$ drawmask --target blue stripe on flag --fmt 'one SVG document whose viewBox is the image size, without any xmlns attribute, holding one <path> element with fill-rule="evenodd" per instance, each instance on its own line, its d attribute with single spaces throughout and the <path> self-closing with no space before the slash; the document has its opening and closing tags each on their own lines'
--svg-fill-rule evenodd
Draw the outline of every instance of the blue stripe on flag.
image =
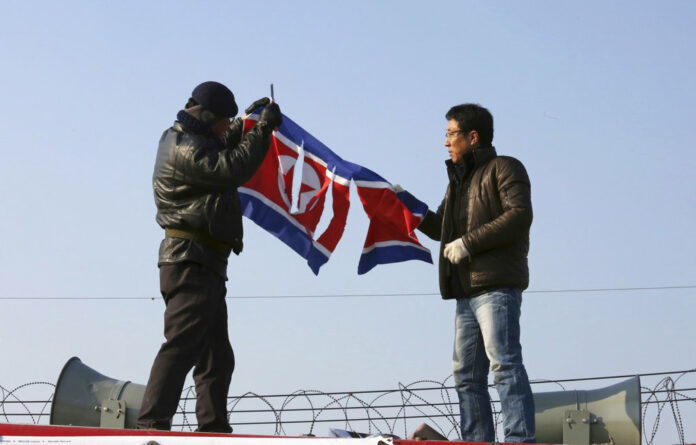
<svg viewBox="0 0 696 445">
<path fill-rule="evenodd" d="M 307 263 L 315 275 L 318 275 L 320 267 L 326 263 L 330 259 L 320 251 L 313 246 L 308 255 L 307 259 Z"/>
<path fill-rule="evenodd" d="M 421 215 L 424 217 L 428 210 L 428 206 L 423 202 L 419 200 L 407 191 L 404 190 L 398 193 L 397 196 L 402 203 L 407 207 L 409 211 L 415 215 Z"/>
<path fill-rule="evenodd" d="M 311 238 L 307 235 L 305 231 L 297 227 L 291 223 L 283 216 L 257 198 L 240 190 L 239 195 L 243 211 L 243 215 L 250 219 L 265 230 L 277 237 L 301 256 L 306 259 L 309 266 L 313 272 L 317 275 L 321 266 L 327 262 L 329 258 L 313 245 Z"/>
<path fill-rule="evenodd" d="M 432 264 L 433 263 L 431 254 L 429 250 L 425 250 L 421 247 L 410 246 L 406 245 L 397 245 L 393 246 L 377 247 L 368 252 L 361 255 L 358 267 L 358 275 L 365 274 L 377 265 L 384 264 L 401 262 L 415 259 L 427 262 Z"/>
</svg>

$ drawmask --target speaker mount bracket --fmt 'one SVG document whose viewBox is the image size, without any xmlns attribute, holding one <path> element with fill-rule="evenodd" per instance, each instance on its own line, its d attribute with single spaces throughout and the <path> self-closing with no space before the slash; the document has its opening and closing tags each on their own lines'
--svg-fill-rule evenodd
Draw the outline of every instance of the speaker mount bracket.
<svg viewBox="0 0 696 445">
<path fill-rule="evenodd" d="M 107 428 L 124 429 L 126 421 L 126 402 L 122 400 L 107 399 L 102 401 L 100 423 L 100 427 Z"/>
<path fill-rule="evenodd" d="M 592 414 L 587 410 L 565 410 L 565 421 L 563 424 L 563 444 L 588 445 L 590 444 L 590 426 L 592 422 Z"/>
</svg>

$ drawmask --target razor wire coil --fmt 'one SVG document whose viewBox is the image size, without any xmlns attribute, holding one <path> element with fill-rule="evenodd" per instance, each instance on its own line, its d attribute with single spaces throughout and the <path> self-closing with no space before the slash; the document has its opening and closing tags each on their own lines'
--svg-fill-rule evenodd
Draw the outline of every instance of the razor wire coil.
<svg viewBox="0 0 696 445">
<path fill-rule="evenodd" d="M 273 428 L 273 435 L 295 435 L 314 436 L 320 424 L 348 431 L 362 431 L 367 435 L 377 434 L 407 437 L 415 422 L 425 422 L 445 438 L 459 440 L 458 403 L 455 390 L 449 376 L 441 381 L 421 380 L 406 384 L 399 383 L 397 389 L 328 392 L 312 389 L 298 390 L 288 394 L 259 394 L 250 392 L 228 397 L 228 420 L 235 429 L 254 428 Z M 684 424 L 683 415 L 684 409 L 693 409 L 696 402 L 696 369 L 691 370 L 637 374 L 644 382 L 651 378 L 660 378 L 653 386 L 640 385 L 642 443 L 653 445 L 659 432 L 668 428 L 671 421 L 678 443 L 685 444 L 686 429 L 695 434 L 694 425 Z M 10 423 L 14 420 L 22 423 L 47 424 L 55 385 L 48 382 L 34 381 L 9 389 L 0 384 L 0 421 Z M 183 390 L 172 430 L 191 431 L 196 429 L 195 410 L 190 404 L 195 400 L 195 386 L 189 386 Z M 553 385 L 565 390 L 568 382 L 585 382 L 632 377 L 636 374 L 587 378 L 531 380 L 531 385 Z M 502 420 L 499 400 L 490 398 L 497 441 Z M 41 398 L 36 393 L 49 391 L 49 397 Z"/>
</svg>

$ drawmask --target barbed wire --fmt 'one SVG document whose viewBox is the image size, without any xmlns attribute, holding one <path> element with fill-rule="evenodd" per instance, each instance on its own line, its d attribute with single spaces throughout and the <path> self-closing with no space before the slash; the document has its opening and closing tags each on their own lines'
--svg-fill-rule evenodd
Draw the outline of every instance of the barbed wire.
<svg viewBox="0 0 696 445">
<path fill-rule="evenodd" d="M 694 392 L 695 388 L 686 388 L 676 389 L 676 383 L 689 373 L 683 372 L 674 379 L 670 376 L 666 377 L 659 381 L 655 387 L 651 389 L 641 386 L 642 394 L 649 394 L 642 402 L 642 416 L 643 421 L 642 430 L 644 435 L 644 439 L 648 445 L 652 445 L 658 430 L 662 413 L 665 407 L 669 406 L 675 423 L 675 427 L 680 444 L 685 444 L 685 436 L 680 407 L 679 403 L 688 401 L 696 403 L 696 398 L 684 394 L 687 392 Z M 645 424 L 645 420 L 648 410 L 652 406 L 657 406 L 653 424 L 649 438 L 648 438 Z M 658 398 L 658 394 L 663 396 L 663 399 Z"/>
<path fill-rule="evenodd" d="M 273 435 L 287 436 L 298 435 L 315 435 L 320 424 L 336 429 L 371 434 L 389 435 L 406 438 L 418 425 L 425 423 L 447 439 L 460 440 L 458 398 L 449 376 L 441 381 L 421 380 L 408 384 L 399 383 L 396 389 L 337 392 L 325 392 L 313 389 L 299 390 L 289 394 L 260 394 L 249 392 L 228 398 L 228 420 L 238 434 L 240 429 L 258 429 L 250 434 L 269 434 L 268 429 L 273 428 Z M 653 445 L 658 433 L 668 433 L 665 418 L 672 420 L 678 444 L 685 444 L 686 428 L 695 428 L 683 422 L 682 413 L 696 406 L 696 369 L 689 370 L 583 378 L 531 380 L 534 387 L 546 385 L 565 390 L 568 382 L 588 382 L 638 376 L 641 378 L 641 411 L 643 444 Z M 0 421 L 11 423 L 18 420 L 22 423 L 47 424 L 55 384 L 38 381 L 24 384 L 10 390 L 0 384 Z M 192 431 L 196 428 L 195 409 L 189 406 L 195 399 L 195 386 L 189 386 L 183 391 L 173 425 L 173 430 Z M 492 398 L 491 402 L 496 434 L 495 441 L 499 440 L 502 419 L 499 400 Z M 652 386 L 644 385 L 650 378 L 659 380 Z M 50 392 L 49 397 L 43 399 L 36 394 Z M 29 391 L 32 397 L 22 398 Z"/>
<path fill-rule="evenodd" d="M 6 406 L 14 402 L 19 404 L 25 410 L 27 415 L 31 418 L 31 422 L 38 425 L 43 417 L 47 416 L 46 409 L 52 401 L 53 391 L 46 401 L 23 401 L 15 394 L 21 389 L 29 387 L 34 387 L 40 385 L 47 385 L 53 388 L 56 388 L 54 384 L 47 382 L 36 381 L 23 384 L 10 391 L 5 388 L 4 386 L 0 385 L 0 395 L 2 396 L 0 400 L 0 412 L 5 419 L 9 422 L 9 416 L 18 415 L 15 413 L 9 414 L 6 410 Z M 27 405 L 33 405 L 37 404 L 42 405 L 38 412 L 33 412 L 33 414 Z"/>
</svg>

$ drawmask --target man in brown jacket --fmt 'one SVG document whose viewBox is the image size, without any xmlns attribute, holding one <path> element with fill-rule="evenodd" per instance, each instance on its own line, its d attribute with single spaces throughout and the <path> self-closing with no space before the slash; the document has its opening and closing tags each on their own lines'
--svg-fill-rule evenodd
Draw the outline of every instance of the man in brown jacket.
<svg viewBox="0 0 696 445">
<path fill-rule="evenodd" d="M 523 290 L 527 288 L 529 279 L 527 260 L 532 213 L 529 178 L 522 163 L 512 157 L 498 156 L 493 145 L 493 118 L 488 110 L 476 104 L 465 104 L 452 107 L 446 115 L 448 122 L 445 144 L 451 159 L 446 162 L 450 182 L 444 200 L 436 212 L 429 211 L 419 229 L 431 238 L 441 241 L 439 269 L 440 290 L 443 299 L 456 299 L 455 338 L 453 361 L 453 374 L 459 399 L 462 441 L 493 442 L 495 436 L 487 380 L 490 366 L 502 406 L 505 441 L 533 443 L 535 433 L 534 402 L 527 374 L 522 361 L 519 318 Z"/>
</svg>

